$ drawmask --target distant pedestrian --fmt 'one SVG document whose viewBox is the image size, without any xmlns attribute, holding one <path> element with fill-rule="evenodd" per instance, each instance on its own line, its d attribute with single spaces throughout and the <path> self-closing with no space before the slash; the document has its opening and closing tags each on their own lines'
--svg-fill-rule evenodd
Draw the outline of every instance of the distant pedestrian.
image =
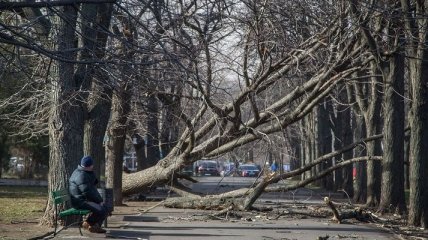
<svg viewBox="0 0 428 240">
<path fill-rule="evenodd" d="M 278 167 L 277 166 L 276 162 L 273 162 L 272 166 L 271 164 L 271 170 L 272 172 L 276 172 Z"/>
<path fill-rule="evenodd" d="M 72 206 L 77 209 L 81 209 L 90 210 L 91 213 L 86 220 L 82 223 L 82 228 L 86 229 L 91 232 L 98 233 L 104 233 L 107 231 L 101 228 L 102 222 L 106 219 L 108 212 L 107 208 L 104 206 L 102 198 L 96 187 L 98 180 L 95 175 L 93 171 L 93 160 L 90 156 L 86 156 L 81 159 L 81 162 L 72 174 L 69 180 L 69 191 L 70 193 Z"/>
</svg>

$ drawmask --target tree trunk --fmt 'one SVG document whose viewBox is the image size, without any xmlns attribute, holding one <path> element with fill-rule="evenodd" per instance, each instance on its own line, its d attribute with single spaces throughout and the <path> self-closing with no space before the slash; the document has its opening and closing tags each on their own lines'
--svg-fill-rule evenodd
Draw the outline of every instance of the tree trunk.
<svg viewBox="0 0 428 240">
<path fill-rule="evenodd" d="M 156 98 L 154 94 L 150 94 L 147 99 L 147 116 L 146 120 L 147 128 L 147 133 L 145 137 L 146 149 L 146 155 L 149 167 L 154 166 L 158 162 L 160 158 L 159 139 L 158 116 L 159 112 L 158 111 L 158 103 Z"/>
<path fill-rule="evenodd" d="M 309 137 L 308 142 L 309 152 L 308 164 L 312 163 L 313 160 L 319 155 L 318 151 L 319 153 L 317 134 L 317 121 L 316 114 L 310 114 L 308 120 Z M 318 166 L 313 168 L 309 171 L 307 171 L 307 178 L 311 178 L 311 177 L 316 175 L 323 166 L 321 167 Z M 321 186 L 322 182 L 320 178 L 319 181 L 316 181 L 315 184 Z"/>
<path fill-rule="evenodd" d="M 68 183 L 68 179 L 74 169 L 76 168 L 83 153 L 83 113 L 79 94 L 80 84 L 74 80 L 74 63 L 58 62 L 55 73 L 57 77 L 52 84 L 51 94 L 52 104 L 52 109 L 49 121 L 49 133 L 50 151 L 49 162 L 48 193 L 61 189 L 67 189 Z M 77 9 L 73 6 L 63 6 L 62 18 L 59 21 L 58 44 L 58 51 L 62 54 L 61 58 L 73 61 L 77 58 L 74 52 L 69 50 L 77 48 L 75 32 L 77 16 Z M 49 197 L 43 218 L 41 220 L 41 224 L 53 225 L 54 207 L 51 197 Z"/>
<path fill-rule="evenodd" d="M 370 99 L 371 101 L 368 105 L 368 107 L 364 114 L 366 126 L 367 136 L 371 136 L 375 135 L 381 131 L 381 98 L 380 94 L 382 90 L 380 86 L 381 78 L 377 75 L 379 75 L 378 67 L 375 63 L 371 63 L 371 74 L 372 74 L 370 86 Z M 371 161 L 367 163 L 367 200 L 366 204 L 369 206 L 378 206 L 380 202 L 381 180 L 381 166 L 380 162 Z M 367 148 L 367 156 L 378 156 L 382 155 L 382 151 L 380 145 L 380 141 L 376 140 L 378 141 L 373 141 L 366 144 Z"/>
<path fill-rule="evenodd" d="M 355 164 L 356 175 L 355 178 L 355 190 L 354 201 L 358 203 L 365 203 L 367 198 L 367 174 L 366 170 L 367 170 L 365 162 L 360 162 Z M 354 141 L 358 139 L 363 139 L 366 135 L 365 126 L 363 116 L 354 116 L 355 122 L 354 120 L 355 125 L 354 130 Z M 366 149 L 363 147 L 358 147 L 354 149 L 354 157 L 366 156 Z"/>
<path fill-rule="evenodd" d="M 2 132 L 0 134 L 0 178 L 2 177 L 3 171 L 3 159 L 9 159 L 8 152 L 8 148 L 6 143 L 8 136 L 6 133 Z M 2 127 L 4 126 L 2 123 Z M 8 163 L 9 165 L 9 162 Z"/>
<path fill-rule="evenodd" d="M 410 79 L 412 104 L 411 105 L 411 113 L 409 119 L 411 129 L 410 136 L 410 147 L 409 151 L 410 157 L 410 187 L 409 212 L 408 221 L 409 225 L 417 226 L 428 227 L 428 164 L 426 159 L 428 155 L 428 80 L 428 62 L 424 60 L 428 58 L 428 51 L 426 47 L 428 39 L 428 21 L 424 18 L 414 18 L 415 15 L 420 16 L 425 16 L 428 12 L 428 3 L 425 1 L 416 1 L 415 5 L 410 6 L 410 1 L 406 0 L 401 1 L 404 14 L 406 14 L 405 19 L 406 36 L 409 46 L 406 46 L 407 54 L 412 57 L 409 60 L 409 73 Z"/>
<path fill-rule="evenodd" d="M 148 164 L 145 150 L 147 149 L 145 147 L 146 145 L 144 140 L 139 133 L 134 133 L 132 137 L 133 139 L 133 143 L 134 149 L 136 153 L 137 163 L 137 171 L 143 170 L 144 169 L 149 168 L 149 164 Z"/>
<path fill-rule="evenodd" d="M 351 113 L 351 109 L 350 107 L 346 107 L 343 111 L 341 115 L 342 125 L 342 137 L 343 141 L 342 146 L 346 146 L 352 143 L 353 137 L 351 120 L 352 118 Z M 348 195 L 351 199 L 354 195 L 353 176 L 353 165 L 349 165 L 345 166 L 342 170 L 342 178 L 343 176 L 342 188 Z M 352 151 L 348 151 L 344 153 L 343 154 L 343 160 L 353 159 L 353 153 Z"/>
<path fill-rule="evenodd" d="M 306 165 L 310 163 L 312 160 L 314 154 L 314 150 L 313 146 L 315 141 L 314 138 L 312 126 L 311 122 L 312 114 L 310 114 L 304 118 L 306 119 L 301 120 L 303 121 L 303 129 L 305 137 L 303 140 L 304 146 L 304 155 L 305 157 L 303 158 L 302 165 Z M 312 176 L 315 171 L 314 170 L 310 170 L 302 174 L 302 180 L 303 180 Z"/>
<path fill-rule="evenodd" d="M 108 130 L 109 138 L 107 146 L 107 161 L 106 176 L 107 182 L 106 186 L 113 189 L 114 203 L 117 206 L 122 205 L 123 198 L 122 191 L 122 180 L 124 148 L 126 136 L 127 122 L 128 116 L 130 109 L 130 95 L 128 90 L 124 89 L 120 89 L 113 94 L 112 105 L 112 111 L 111 122 Z"/>
<path fill-rule="evenodd" d="M 317 141 L 318 153 L 317 157 L 324 155 L 332 151 L 332 139 L 330 119 L 329 115 L 332 108 L 331 103 L 329 98 L 325 98 L 323 102 L 318 106 L 317 123 Z M 334 186 L 333 178 L 333 174 L 325 176 L 327 177 L 320 179 L 320 186 L 328 190 L 333 190 Z M 321 172 L 326 169 L 332 166 L 332 159 L 328 159 L 328 160 L 318 166 L 317 173 Z"/>
<path fill-rule="evenodd" d="M 345 116 L 347 107 L 344 104 L 346 100 L 346 92 L 342 90 L 342 92 L 338 93 L 336 97 L 341 102 L 335 106 L 335 112 L 330 113 L 330 117 L 333 121 L 334 127 L 332 128 L 333 132 L 333 144 L 334 150 L 342 149 L 344 142 L 344 138 L 345 134 L 344 133 L 345 130 L 343 125 L 347 126 L 345 121 L 349 121 L 349 116 Z M 334 191 L 342 190 L 344 181 L 343 177 L 343 173 L 344 169 L 340 169 L 334 172 Z M 334 164 L 335 164 L 343 160 L 343 154 L 335 157 L 334 160 Z"/>
<path fill-rule="evenodd" d="M 411 64 L 410 65 L 413 97 L 412 108 L 412 114 L 409 120 L 411 126 L 410 149 L 410 191 L 409 224 L 417 226 L 428 227 L 428 198 L 427 173 L 428 173 L 426 157 L 428 156 L 428 125 L 427 121 L 428 117 L 428 91 L 427 87 L 428 81 L 428 64 L 415 63 L 417 60 L 410 60 Z"/>
<path fill-rule="evenodd" d="M 92 88 L 93 94 L 89 97 L 88 104 L 88 111 L 87 118 L 85 123 L 84 148 L 85 155 L 90 155 L 95 159 L 94 170 L 96 176 L 102 176 L 105 172 L 105 154 L 106 130 L 110 116 L 111 106 L 111 100 L 112 90 L 105 85 L 101 85 L 98 83 L 94 83 Z M 98 77 L 95 78 L 95 82 L 101 81 L 105 81 L 108 76 L 100 71 Z"/>
<path fill-rule="evenodd" d="M 410 178 L 409 180 L 410 173 L 409 168 L 410 170 L 410 159 L 409 155 L 410 149 L 410 140 L 409 136 L 405 135 L 404 144 L 404 163 L 405 161 L 404 168 L 404 174 L 405 178 L 404 180 L 405 184 L 405 188 L 406 190 L 410 189 Z"/>
<path fill-rule="evenodd" d="M 122 190 L 123 194 L 127 195 L 139 193 L 152 187 L 168 182 L 173 174 L 180 166 L 184 166 L 188 162 L 180 156 L 168 156 L 163 159 L 159 161 L 159 163 L 152 167 L 138 172 L 129 174 L 123 175 Z"/>
<path fill-rule="evenodd" d="M 371 61 L 369 70 L 370 78 L 370 82 L 368 83 L 361 82 L 358 84 L 354 84 L 357 92 L 356 97 L 359 106 L 364 117 L 366 125 L 367 135 L 371 136 L 380 131 L 381 127 L 381 95 L 382 91 L 381 86 L 381 70 L 378 64 L 382 61 L 379 56 L 380 46 L 376 43 L 381 41 L 381 37 L 380 34 L 373 35 L 369 31 L 370 28 L 375 29 L 380 32 L 384 27 L 384 22 L 381 15 L 370 15 L 370 12 L 366 13 L 360 10 L 356 0 L 350 0 L 350 10 L 358 24 L 362 39 L 362 44 L 366 45 L 374 60 Z M 367 162 L 367 200 L 366 204 L 369 206 L 378 206 L 380 200 L 381 180 L 381 165 L 377 162 Z M 374 156 L 381 153 L 381 149 L 380 142 L 376 141 L 367 144 L 367 152 L 368 156 Z M 367 20 L 362 16 L 366 14 Z"/>
<path fill-rule="evenodd" d="M 182 110 L 181 105 L 181 101 L 176 97 L 170 97 L 166 99 L 164 98 L 160 98 L 163 104 L 161 123 L 160 138 L 161 138 L 160 145 L 160 151 L 162 156 L 167 156 L 171 150 L 173 146 L 177 143 L 179 132 L 179 120 L 177 116 L 179 116 Z M 179 87 L 179 91 L 175 94 L 179 95 L 182 94 Z"/>
<path fill-rule="evenodd" d="M 300 159 L 298 159 L 299 163 L 298 165 L 302 166 L 305 165 L 306 157 L 307 159 L 306 150 L 306 145 L 307 137 L 305 133 L 304 126 L 304 119 L 303 119 L 298 123 L 299 127 L 299 134 L 302 136 L 299 138 L 300 152 Z M 295 180 L 304 180 L 305 176 L 305 174 L 301 174 L 303 175 L 297 176 L 296 175 Z"/>
<path fill-rule="evenodd" d="M 94 80 L 92 83 L 91 93 L 88 98 L 87 105 L 87 118 L 85 124 L 84 147 L 84 153 L 91 156 L 95 159 L 94 166 L 94 171 L 97 177 L 104 175 L 105 169 L 105 146 L 104 144 L 111 107 L 111 100 L 112 92 L 111 88 L 108 84 L 109 78 L 107 71 L 108 66 L 104 65 L 92 68 Z M 96 44 L 94 47 L 95 54 L 97 59 L 103 59 L 105 55 L 105 48 L 108 37 L 104 29 L 109 29 L 113 7 L 112 4 L 97 4 L 97 11 L 96 26 L 100 26 L 102 29 L 97 29 Z"/>
<path fill-rule="evenodd" d="M 390 57 L 388 65 L 383 69 L 384 83 L 384 99 L 383 103 L 384 109 L 384 136 L 383 140 L 384 154 L 384 158 L 382 162 L 382 175 L 381 198 L 379 209 L 382 212 L 389 212 L 401 214 L 406 211 L 404 188 L 404 116 L 404 64 L 404 56 L 399 52 Z"/>
<path fill-rule="evenodd" d="M 294 170 L 300 167 L 300 161 L 302 158 L 301 154 L 301 150 L 302 146 L 300 144 L 300 139 L 301 137 L 296 136 L 294 132 L 288 131 L 288 137 L 290 145 L 290 170 Z"/>
</svg>

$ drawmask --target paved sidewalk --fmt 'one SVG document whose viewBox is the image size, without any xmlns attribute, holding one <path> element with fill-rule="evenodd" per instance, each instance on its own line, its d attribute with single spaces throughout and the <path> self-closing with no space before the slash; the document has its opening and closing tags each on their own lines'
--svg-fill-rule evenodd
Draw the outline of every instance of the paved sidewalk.
<svg viewBox="0 0 428 240">
<path fill-rule="evenodd" d="M 246 219 L 229 221 L 206 219 L 210 212 L 198 210 L 180 209 L 173 209 L 161 207 L 156 207 L 141 215 L 138 210 L 147 209 L 158 203 L 149 200 L 161 200 L 167 196 L 165 190 L 161 189 L 154 194 L 146 197 L 147 202 L 125 202 L 131 206 L 125 207 L 115 207 L 114 215 L 108 218 L 107 234 L 94 234 L 82 229 L 84 236 L 80 236 L 78 229 L 74 228 L 64 230 L 53 239 L 117 239 L 178 240 L 200 240 L 204 239 L 229 240 L 254 240 L 258 239 L 265 240 L 285 240 L 350 239 L 355 240 L 368 239 L 373 240 L 396 239 L 393 235 L 383 230 L 364 224 L 335 224 L 324 218 L 292 219 L 280 218 L 276 220 L 268 220 L 261 214 Z M 273 204 L 299 200 L 307 204 L 320 202 L 323 195 L 316 191 L 303 189 L 278 195 L 272 194 L 263 194 L 264 203 Z M 206 185 L 212 184 L 216 191 L 223 192 L 247 183 L 232 184 L 226 183 L 218 184 L 214 178 L 209 178 L 212 182 L 191 186 L 200 191 L 206 189 Z M 45 185 L 46 181 L 39 181 L 0 179 L 0 185 L 41 185 Z M 53 235 L 47 238 L 52 239 Z"/>
<path fill-rule="evenodd" d="M 206 212 L 195 210 L 169 209 L 161 207 L 157 207 L 144 214 L 122 214 L 114 215 L 108 219 L 108 223 L 107 234 L 95 234 L 84 231 L 84 236 L 80 236 L 77 228 L 73 228 L 65 230 L 58 235 L 55 239 L 136 239 L 159 240 L 173 239 L 176 240 L 200 240 L 205 239 L 228 240 L 247 240 L 256 239 L 271 240 L 276 239 L 280 240 L 303 239 L 308 239 L 315 240 L 321 237 L 329 237 L 323 239 L 351 239 L 355 240 L 362 239 L 378 240 L 389 239 L 395 239 L 393 235 L 381 230 L 367 225 L 339 224 L 330 223 L 327 219 L 307 219 L 289 220 L 285 219 L 273 220 L 266 220 L 256 217 L 252 219 L 233 221 L 211 220 L 207 221 L 202 216 L 207 214 Z"/>
</svg>

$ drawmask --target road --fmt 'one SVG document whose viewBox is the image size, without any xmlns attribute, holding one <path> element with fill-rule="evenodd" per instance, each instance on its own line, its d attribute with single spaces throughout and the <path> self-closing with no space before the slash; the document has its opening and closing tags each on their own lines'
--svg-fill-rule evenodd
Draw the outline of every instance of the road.
<svg viewBox="0 0 428 240">
<path fill-rule="evenodd" d="M 193 191 L 205 194 L 216 194 L 230 191 L 246 187 L 251 187 L 257 180 L 257 178 L 235 177 L 205 177 L 197 177 L 194 179 L 198 180 L 198 183 L 193 183 L 185 181 L 184 180 L 184 184 L 192 189 Z M 317 190 L 306 188 L 301 188 L 294 191 L 285 192 L 269 193 L 264 193 L 259 199 L 259 201 L 274 201 L 281 202 L 300 201 L 304 201 L 307 203 L 319 203 L 323 198 L 327 196 L 334 199 L 339 200 L 347 200 L 343 198 L 343 193 L 337 192 L 329 192 Z M 287 185 L 292 183 L 288 181 L 284 181 L 278 184 Z"/>
</svg>

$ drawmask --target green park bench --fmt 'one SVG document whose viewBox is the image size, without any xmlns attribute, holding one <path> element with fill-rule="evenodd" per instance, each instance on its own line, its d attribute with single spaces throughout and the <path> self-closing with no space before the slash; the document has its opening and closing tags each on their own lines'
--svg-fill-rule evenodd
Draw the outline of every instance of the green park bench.
<svg viewBox="0 0 428 240">
<path fill-rule="evenodd" d="M 62 189 L 57 191 L 52 191 L 51 195 L 52 197 L 55 208 L 55 215 L 54 224 L 55 228 L 54 232 L 54 236 L 56 235 L 63 230 L 73 225 L 77 225 L 79 229 L 80 235 L 83 236 L 81 229 L 81 225 L 83 221 L 83 216 L 84 216 L 90 213 L 90 211 L 88 210 L 79 209 L 71 208 L 66 209 L 67 205 L 66 205 L 70 200 L 70 196 L 67 190 L 66 189 Z M 77 221 L 65 226 L 57 232 L 58 218 L 63 218 L 68 216 L 78 216 L 78 221 Z M 62 207 L 65 209 L 61 211 L 58 210 Z"/>
</svg>

